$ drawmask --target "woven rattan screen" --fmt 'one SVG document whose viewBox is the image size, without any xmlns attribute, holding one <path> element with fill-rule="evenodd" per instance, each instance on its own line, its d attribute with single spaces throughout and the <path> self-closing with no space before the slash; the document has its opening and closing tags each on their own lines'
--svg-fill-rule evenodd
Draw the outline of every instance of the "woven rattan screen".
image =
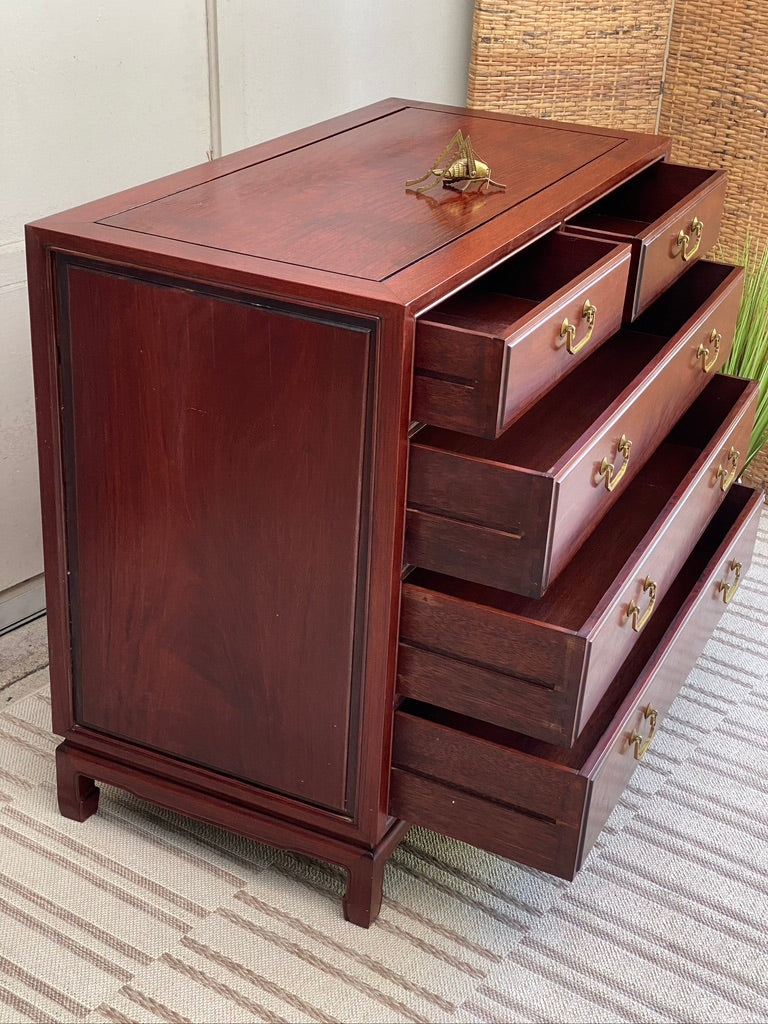
<svg viewBox="0 0 768 1024">
<path fill-rule="evenodd" d="M 724 255 L 739 258 L 748 232 L 758 245 L 768 240 L 768 1 L 756 0 L 604 0 L 576 4 L 556 0 L 477 0 L 469 81 L 468 105 L 534 116 L 660 132 L 673 136 L 673 159 L 681 163 L 726 167 L 730 175 L 721 239 Z"/>
<path fill-rule="evenodd" d="M 726 167 L 729 177 L 721 236 L 723 251 L 734 259 L 742 255 L 747 233 L 760 245 L 768 240 L 768 4 L 763 0 L 678 0 L 674 11 L 659 132 L 673 136 L 672 159 L 682 163 Z"/>
<path fill-rule="evenodd" d="M 581 3 L 548 0 L 476 0 L 468 105 L 526 115 L 648 131 L 656 130 L 673 0 L 606 0 Z"/>
</svg>

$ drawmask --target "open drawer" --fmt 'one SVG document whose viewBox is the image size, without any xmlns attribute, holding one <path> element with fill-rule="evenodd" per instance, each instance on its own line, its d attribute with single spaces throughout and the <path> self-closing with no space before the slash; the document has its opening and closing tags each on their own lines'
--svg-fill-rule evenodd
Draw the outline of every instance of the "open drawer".
<svg viewBox="0 0 768 1024">
<path fill-rule="evenodd" d="M 726 173 L 722 170 L 710 170 L 661 162 L 653 165 L 576 215 L 567 222 L 566 229 L 632 243 L 633 256 L 624 317 L 632 321 L 695 260 L 706 253 L 718 241 L 726 184 Z"/>
<path fill-rule="evenodd" d="M 587 723 L 625 657 L 642 635 L 677 573 L 743 465 L 749 445 L 758 394 L 756 382 L 718 375 L 701 394 L 541 600 L 527 598 L 423 570 L 414 570 L 404 581 L 400 633 L 401 640 L 397 692 L 562 745 L 571 745 Z"/>
<path fill-rule="evenodd" d="M 632 252 L 628 245 L 554 232 L 535 242 L 425 314 L 417 323 L 412 415 L 413 419 L 483 437 L 495 437 L 620 327 Z"/>
<path fill-rule="evenodd" d="M 566 750 L 415 701 L 404 701 L 396 713 L 390 799 L 390 814 L 566 878 L 572 878 L 583 862 L 637 763 L 647 750 L 665 714 L 750 564 L 762 505 L 762 495 L 737 485 L 731 488 L 712 521 L 674 581 L 574 749 Z"/>
<path fill-rule="evenodd" d="M 729 356 L 743 284 L 744 269 L 701 261 L 653 305 L 636 324 L 617 333 L 496 440 L 481 439 L 434 427 L 421 428 L 411 441 L 405 552 L 407 563 L 527 596 L 540 596 L 643 465 L 672 426 Z"/>
</svg>

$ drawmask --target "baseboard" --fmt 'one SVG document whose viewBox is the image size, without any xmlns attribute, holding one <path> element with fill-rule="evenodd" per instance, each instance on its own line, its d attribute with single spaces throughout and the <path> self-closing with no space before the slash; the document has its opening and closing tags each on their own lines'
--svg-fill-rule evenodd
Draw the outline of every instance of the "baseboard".
<svg viewBox="0 0 768 1024">
<path fill-rule="evenodd" d="M 0 593 L 0 635 L 13 629 L 43 614 L 45 610 L 45 600 L 44 575 L 40 574 Z"/>
</svg>

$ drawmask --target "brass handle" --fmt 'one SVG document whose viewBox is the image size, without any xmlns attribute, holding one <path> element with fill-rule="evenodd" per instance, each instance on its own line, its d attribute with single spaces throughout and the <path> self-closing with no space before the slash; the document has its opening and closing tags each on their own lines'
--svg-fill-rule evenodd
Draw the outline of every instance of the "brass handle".
<svg viewBox="0 0 768 1024">
<path fill-rule="evenodd" d="M 657 593 L 657 584 L 647 576 L 642 585 L 643 593 L 649 593 L 649 604 L 645 611 L 641 616 L 639 605 L 632 599 L 627 608 L 626 615 L 627 619 L 632 618 L 632 627 L 634 631 L 639 632 L 643 629 L 652 616 L 654 610 Z"/>
<path fill-rule="evenodd" d="M 560 337 L 566 339 L 566 346 L 568 353 L 574 355 L 580 352 L 589 342 L 593 336 L 596 319 L 597 308 L 586 298 L 580 318 L 586 321 L 588 329 L 582 340 L 575 344 L 576 325 L 570 324 L 568 318 L 565 318 L 560 329 Z"/>
<path fill-rule="evenodd" d="M 733 483 L 737 475 L 740 456 L 740 452 L 732 446 L 725 461 L 726 465 L 719 464 L 716 473 L 715 480 L 719 482 L 721 491 L 725 494 Z M 726 467 L 730 464 L 730 470 Z"/>
<path fill-rule="evenodd" d="M 694 217 L 690 229 L 690 235 L 681 228 L 677 240 L 677 244 L 683 261 L 687 262 L 695 256 L 700 246 L 703 232 L 703 224 L 696 215 Z M 694 248 L 688 249 L 693 236 L 696 240 Z"/>
<path fill-rule="evenodd" d="M 630 737 L 629 743 L 634 746 L 634 758 L 639 761 L 645 756 L 654 738 L 658 719 L 658 712 L 650 704 L 644 709 L 643 718 L 650 721 L 651 725 L 647 739 L 643 742 L 643 737 L 634 730 Z"/>
<path fill-rule="evenodd" d="M 729 604 L 739 588 L 741 580 L 741 574 L 743 566 L 741 562 L 733 560 L 730 564 L 726 573 L 726 579 L 722 581 L 718 584 L 718 593 L 722 594 L 724 603 Z M 735 575 L 734 582 L 729 585 L 727 581 L 727 576 L 732 570 Z"/>
<path fill-rule="evenodd" d="M 610 463 L 607 457 L 603 458 L 598 473 L 598 481 L 604 479 L 606 489 L 610 492 L 614 491 L 627 471 L 631 450 L 632 442 L 623 433 L 617 445 L 617 457 L 622 454 L 624 461 L 618 471 L 619 472 L 615 472 L 615 463 Z"/>
<path fill-rule="evenodd" d="M 710 348 L 702 342 L 699 346 L 697 352 L 697 359 L 701 359 L 703 372 L 710 373 L 716 364 L 719 357 L 722 338 L 721 334 L 715 329 L 713 329 L 710 336 L 710 343 L 714 348 L 714 354 L 710 360 Z"/>
</svg>

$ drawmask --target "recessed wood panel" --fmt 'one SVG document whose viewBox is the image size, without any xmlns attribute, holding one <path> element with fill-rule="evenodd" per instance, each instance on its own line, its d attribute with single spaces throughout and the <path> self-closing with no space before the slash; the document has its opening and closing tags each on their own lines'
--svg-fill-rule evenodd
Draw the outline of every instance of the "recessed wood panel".
<svg viewBox="0 0 768 1024">
<path fill-rule="evenodd" d="M 350 709 L 357 706 L 363 629 L 357 622 L 364 610 L 369 427 L 373 340 L 366 324 L 267 305 L 75 264 L 61 268 L 60 281 L 65 299 L 62 350 L 65 432 L 76 716 L 80 724 L 239 777 L 317 805 L 343 811 L 349 804 L 355 731 Z"/>
<path fill-rule="evenodd" d="M 265 160 L 107 218 L 102 224 L 224 250 L 371 280 L 383 280 L 450 242 L 536 195 L 624 142 L 619 138 L 566 126 L 526 124 L 473 114 L 406 107 L 395 112 Z M 421 196 L 405 190 L 405 180 L 418 178 L 434 166 L 458 129 L 470 137 L 476 152 L 506 189 L 464 195 L 441 187 Z"/>
</svg>

